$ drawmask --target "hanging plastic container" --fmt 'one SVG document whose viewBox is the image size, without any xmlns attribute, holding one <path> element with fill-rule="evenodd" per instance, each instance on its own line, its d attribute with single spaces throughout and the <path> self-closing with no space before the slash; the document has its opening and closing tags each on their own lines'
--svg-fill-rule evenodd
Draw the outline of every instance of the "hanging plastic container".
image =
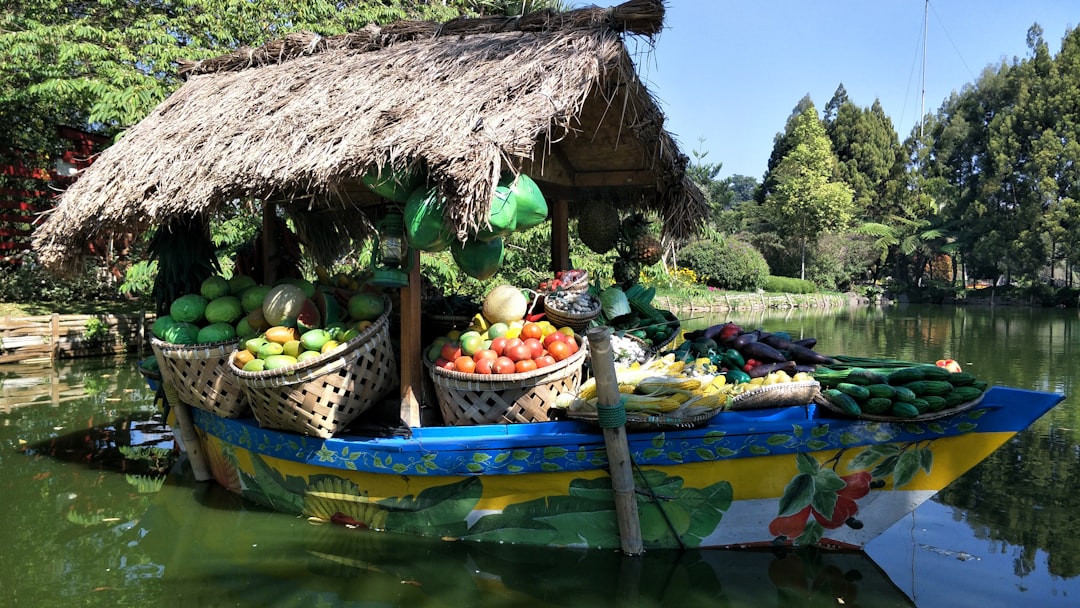
<svg viewBox="0 0 1080 608">
<path fill-rule="evenodd" d="M 543 195 L 538 185 L 528 176 L 522 173 L 509 186 L 516 213 L 516 230 L 525 230 L 540 224 L 547 219 L 549 210 Z"/>
<path fill-rule="evenodd" d="M 501 236 L 487 241 L 472 239 L 463 244 L 459 241 L 455 241 L 450 248 L 454 259 L 463 272 L 472 277 L 481 280 L 485 280 L 495 275 L 501 267 L 504 257 L 504 240 Z"/>
<path fill-rule="evenodd" d="M 362 183 L 375 193 L 384 198 L 396 202 L 406 203 L 414 191 L 425 184 L 426 177 L 420 169 L 415 167 L 404 169 L 396 169 L 389 164 L 381 167 L 370 168 L 361 178 Z"/>
<path fill-rule="evenodd" d="M 484 241 L 489 241 L 493 239 L 507 236 L 517 229 L 517 217 L 516 204 L 509 182 L 500 181 L 491 200 L 488 221 L 491 227 L 482 229 L 477 233 L 477 239 Z"/>
<path fill-rule="evenodd" d="M 406 239 L 411 247 L 418 250 L 428 252 L 436 252 L 445 250 L 453 240 L 453 236 L 443 219 L 443 211 L 445 200 L 439 197 L 437 188 L 430 188 L 422 187 L 415 190 L 409 198 L 404 210 L 404 218 Z"/>
</svg>

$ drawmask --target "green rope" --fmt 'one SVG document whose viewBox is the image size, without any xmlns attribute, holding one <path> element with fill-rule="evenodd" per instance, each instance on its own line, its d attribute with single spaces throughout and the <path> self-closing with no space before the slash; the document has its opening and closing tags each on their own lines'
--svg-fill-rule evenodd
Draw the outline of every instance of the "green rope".
<svg viewBox="0 0 1080 608">
<path fill-rule="evenodd" d="M 603 428 L 617 428 L 626 425 L 626 413 L 624 405 L 624 398 L 622 398 L 614 405 L 605 405 L 597 404 L 596 408 L 599 425 Z"/>
</svg>

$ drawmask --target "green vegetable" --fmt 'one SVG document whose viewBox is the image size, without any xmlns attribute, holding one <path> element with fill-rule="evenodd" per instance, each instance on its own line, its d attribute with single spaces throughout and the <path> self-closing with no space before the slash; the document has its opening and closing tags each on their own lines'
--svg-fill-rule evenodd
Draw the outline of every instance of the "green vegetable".
<svg viewBox="0 0 1080 608">
<path fill-rule="evenodd" d="M 631 313 L 630 305 L 626 295 L 620 287 L 614 285 L 603 290 L 600 294 L 601 307 L 604 317 L 609 320 Z"/>
</svg>

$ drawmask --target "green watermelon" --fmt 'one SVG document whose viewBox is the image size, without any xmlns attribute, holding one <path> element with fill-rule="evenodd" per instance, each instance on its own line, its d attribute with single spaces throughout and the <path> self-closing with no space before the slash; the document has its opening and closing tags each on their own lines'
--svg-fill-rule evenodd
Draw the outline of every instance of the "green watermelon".
<svg viewBox="0 0 1080 608">
<path fill-rule="evenodd" d="M 459 241 L 455 241 L 451 248 L 453 258 L 463 272 L 474 278 L 481 280 L 488 279 L 496 273 L 503 263 L 504 249 L 504 240 L 501 236 L 487 241 L 473 239 L 463 244 Z"/>
<path fill-rule="evenodd" d="M 208 300 L 199 294 L 187 294 L 174 300 L 170 307 L 170 316 L 177 321 L 191 323 L 199 323 L 204 319 L 204 315 Z"/>
<path fill-rule="evenodd" d="M 166 340 L 167 330 L 178 322 L 174 318 L 169 315 L 165 315 L 157 318 L 151 326 L 151 334 L 160 340 Z"/>
<path fill-rule="evenodd" d="M 232 324 L 225 322 L 216 322 L 206 326 L 199 330 L 197 334 L 197 343 L 201 344 L 223 342 L 232 340 L 237 337 L 236 330 Z"/>
<path fill-rule="evenodd" d="M 444 222 L 442 216 L 445 199 L 441 199 L 436 188 L 421 187 L 415 190 L 409 198 L 404 210 L 403 216 L 406 240 L 411 247 L 418 250 L 428 252 L 436 252 L 445 250 L 453 239 L 450 230 Z"/>
<path fill-rule="evenodd" d="M 414 191 L 425 183 L 426 178 L 422 171 L 416 168 L 404 169 L 396 169 L 389 165 L 381 167 L 369 168 L 361 178 L 362 182 L 371 190 L 383 198 L 396 202 L 407 202 Z"/>
<path fill-rule="evenodd" d="M 534 180 L 522 173 L 513 182 L 509 187 L 516 211 L 516 230 L 521 231 L 536 226 L 546 220 L 548 213 L 548 207 L 542 193 Z"/>
<path fill-rule="evenodd" d="M 232 324 L 238 321 L 244 314 L 240 298 L 230 295 L 225 295 L 210 301 L 207 305 L 204 314 L 207 322 L 212 323 L 223 322 Z"/>
<path fill-rule="evenodd" d="M 193 323 L 187 322 L 177 322 L 166 330 L 164 341 L 174 344 L 183 344 L 188 345 L 198 343 L 199 327 Z"/>
</svg>

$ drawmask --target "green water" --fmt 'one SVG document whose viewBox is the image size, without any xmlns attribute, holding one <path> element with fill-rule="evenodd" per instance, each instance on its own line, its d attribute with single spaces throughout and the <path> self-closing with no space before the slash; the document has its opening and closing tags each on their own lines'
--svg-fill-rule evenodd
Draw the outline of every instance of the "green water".
<svg viewBox="0 0 1080 608">
<path fill-rule="evenodd" d="M 212 484 L 193 482 L 184 466 L 168 477 L 160 475 L 172 437 L 158 419 L 152 396 L 131 361 L 65 361 L 53 366 L 0 366 L 0 502 L 5 516 L 0 527 L 0 588 L 5 606 L 523 606 L 833 606 L 840 601 L 849 606 L 1071 606 L 1080 592 L 1080 547 L 1074 540 L 1080 506 L 1080 437 L 1077 433 L 1080 313 L 1075 309 L 907 307 L 748 313 L 686 319 L 688 330 L 725 320 L 816 339 L 819 352 L 930 361 L 951 357 L 982 379 L 1011 386 L 1065 392 L 1067 400 L 868 546 L 865 555 L 715 551 L 653 552 L 636 559 L 609 552 L 576 552 L 431 542 L 320 525 L 247 505 Z"/>
</svg>

